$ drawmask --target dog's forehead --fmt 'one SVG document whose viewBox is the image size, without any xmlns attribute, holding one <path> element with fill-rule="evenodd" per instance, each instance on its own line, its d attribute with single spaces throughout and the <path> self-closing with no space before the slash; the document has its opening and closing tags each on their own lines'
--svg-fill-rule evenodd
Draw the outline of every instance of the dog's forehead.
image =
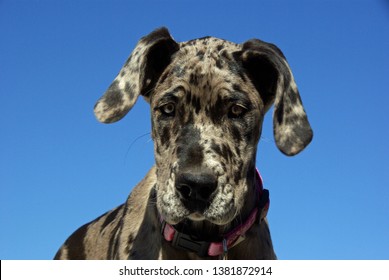
<svg viewBox="0 0 389 280">
<path fill-rule="evenodd" d="M 238 73 L 240 67 L 238 63 L 234 58 L 233 53 L 241 50 L 241 46 L 235 43 L 213 37 L 205 37 L 181 43 L 180 48 L 174 55 L 169 66 L 162 75 L 158 83 L 158 90 L 155 91 L 156 99 L 162 98 L 164 95 L 169 94 L 177 88 L 183 88 L 193 94 L 202 94 L 202 99 L 208 99 L 202 93 L 207 92 L 217 92 L 221 89 L 228 91 L 234 91 L 237 87 L 241 88 L 247 85 L 242 73 Z"/>
<path fill-rule="evenodd" d="M 179 49 L 173 59 L 173 63 L 184 65 L 191 67 L 195 67 L 198 63 L 202 62 L 203 65 L 211 63 L 213 65 L 207 65 L 210 67 L 224 68 L 219 64 L 215 64 L 215 62 L 219 62 L 225 60 L 232 60 L 232 53 L 237 51 L 240 49 L 240 45 L 232 42 L 217 38 L 213 37 L 203 37 L 203 38 L 191 40 L 189 41 L 180 43 Z"/>
<path fill-rule="evenodd" d="M 214 37 L 205 37 L 201 38 L 195 39 L 192 40 L 180 43 L 180 49 L 186 51 L 197 51 L 202 50 L 209 53 L 210 52 L 214 52 L 216 53 L 221 51 L 224 50 L 234 51 L 239 49 L 241 45 L 222 39 L 221 39 Z"/>
</svg>

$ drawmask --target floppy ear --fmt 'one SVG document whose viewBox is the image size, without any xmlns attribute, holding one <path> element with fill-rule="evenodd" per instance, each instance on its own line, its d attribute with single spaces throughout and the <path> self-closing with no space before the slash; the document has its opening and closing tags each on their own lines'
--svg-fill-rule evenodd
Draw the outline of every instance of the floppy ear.
<svg viewBox="0 0 389 280">
<path fill-rule="evenodd" d="M 104 94 L 98 101 L 95 106 L 94 111 L 95 115 L 100 122 L 107 123 L 112 123 L 117 121 L 124 117 L 134 105 L 140 93 L 148 100 L 150 94 L 163 71 L 170 63 L 172 54 L 176 52 L 179 48 L 178 44 L 174 41 L 166 28 L 161 28 L 154 31 L 140 40 L 115 79 Z"/>
<path fill-rule="evenodd" d="M 244 43 L 240 54 L 243 67 L 245 68 L 251 80 L 261 96 L 266 110 L 274 103 L 273 124 L 274 135 L 277 146 L 281 152 L 289 156 L 295 155 L 301 151 L 309 144 L 313 137 L 313 133 L 307 118 L 299 93 L 289 66 L 283 54 L 275 45 L 267 43 L 257 39 L 253 39 Z"/>
</svg>

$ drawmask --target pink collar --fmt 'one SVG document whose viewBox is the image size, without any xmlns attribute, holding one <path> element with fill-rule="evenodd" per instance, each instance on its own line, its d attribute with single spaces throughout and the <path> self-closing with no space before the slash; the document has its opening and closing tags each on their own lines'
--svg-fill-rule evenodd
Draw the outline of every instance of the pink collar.
<svg viewBox="0 0 389 280">
<path fill-rule="evenodd" d="M 162 226 L 161 231 L 166 241 L 171 242 L 173 246 L 195 252 L 201 257 L 209 256 L 214 257 L 223 255 L 230 249 L 242 241 L 246 232 L 252 227 L 256 220 L 260 221 L 266 217 L 270 202 L 269 197 L 269 191 L 263 188 L 263 181 L 257 169 L 256 171 L 257 181 L 256 187 L 259 194 L 259 202 L 257 207 L 252 210 L 246 221 L 221 237 L 222 241 L 216 242 L 210 242 L 195 240 L 191 236 L 178 231 L 171 225 L 165 222 L 161 216 L 161 220 Z"/>
</svg>

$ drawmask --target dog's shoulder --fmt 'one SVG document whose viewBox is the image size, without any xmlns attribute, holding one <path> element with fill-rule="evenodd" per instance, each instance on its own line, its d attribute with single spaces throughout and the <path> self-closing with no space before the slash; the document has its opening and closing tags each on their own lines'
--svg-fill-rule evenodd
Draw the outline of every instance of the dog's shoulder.
<svg viewBox="0 0 389 280">
<path fill-rule="evenodd" d="M 100 250 L 108 246 L 107 242 L 101 242 L 107 239 L 103 237 L 108 236 L 118 229 L 120 220 L 123 214 L 125 208 L 125 204 L 123 204 L 107 212 L 90 222 L 85 224 L 72 233 L 58 251 L 53 259 L 71 259 L 75 260 L 88 259 L 106 259 L 107 257 L 108 250 Z M 105 251 L 104 255 L 100 254 Z"/>
<path fill-rule="evenodd" d="M 155 168 L 152 168 L 146 176 L 133 190 L 125 203 L 107 212 L 90 222 L 77 229 L 65 242 L 55 255 L 54 259 L 111 259 L 117 257 L 117 249 L 120 242 L 121 244 L 121 236 L 127 235 L 127 239 L 134 235 L 134 228 L 139 229 L 142 218 L 145 214 L 146 208 L 150 199 L 150 194 L 155 184 L 156 177 L 155 174 Z"/>
</svg>

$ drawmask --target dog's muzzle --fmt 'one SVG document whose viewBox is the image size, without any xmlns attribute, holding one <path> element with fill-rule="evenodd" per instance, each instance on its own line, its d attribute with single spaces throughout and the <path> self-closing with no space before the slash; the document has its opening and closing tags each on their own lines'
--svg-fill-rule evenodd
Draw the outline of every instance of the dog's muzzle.
<svg viewBox="0 0 389 280">
<path fill-rule="evenodd" d="M 236 227 L 232 229 L 228 232 L 220 236 L 215 236 L 213 240 L 201 240 L 192 234 L 185 233 L 179 230 L 180 224 L 176 225 L 169 225 L 160 214 L 159 217 L 161 225 L 161 233 L 166 241 L 170 243 L 176 248 L 196 253 L 199 257 L 204 257 L 208 256 L 212 257 L 221 256 L 226 256 L 229 249 L 235 246 L 245 239 L 246 232 L 256 223 L 260 223 L 266 217 L 270 203 L 268 190 L 263 188 L 263 181 L 257 169 L 256 172 L 256 186 L 255 186 L 258 196 L 258 202 L 246 219 Z M 186 175 L 176 182 L 182 182 L 181 188 L 185 195 L 189 201 L 203 201 L 212 195 L 207 195 L 208 191 L 211 193 L 215 191 L 215 187 L 209 182 L 213 181 L 213 178 L 205 176 L 200 180 L 197 175 Z M 184 182 L 188 183 L 188 181 L 197 182 L 203 182 L 193 189 L 193 184 L 191 188 L 186 184 Z M 201 190 L 201 188 L 208 188 L 208 190 Z M 204 191 L 205 194 L 199 194 Z M 199 192 L 196 194 L 190 192 Z M 189 178 L 193 180 L 185 180 Z M 196 176 L 199 181 L 196 181 Z"/>
<path fill-rule="evenodd" d="M 210 204 L 213 198 L 218 184 L 217 177 L 211 174 L 207 173 L 188 173 L 181 173 L 177 176 L 176 183 L 175 187 L 184 206 L 192 213 L 203 213 Z"/>
</svg>

